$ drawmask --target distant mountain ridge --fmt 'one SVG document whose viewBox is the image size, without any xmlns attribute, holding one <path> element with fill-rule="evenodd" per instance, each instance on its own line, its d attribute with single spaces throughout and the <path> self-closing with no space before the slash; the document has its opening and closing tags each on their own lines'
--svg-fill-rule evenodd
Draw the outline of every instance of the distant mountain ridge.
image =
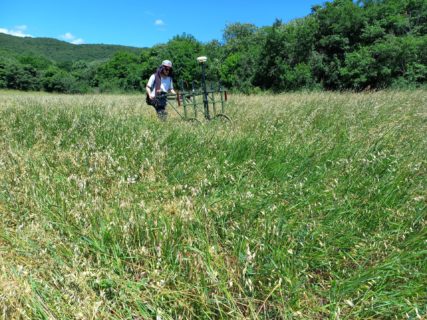
<svg viewBox="0 0 427 320">
<path fill-rule="evenodd" d="M 77 45 L 51 38 L 42 38 L 20 37 L 12 36 L 4 33 L 0 33 L 0 51 L 15 55 L 38 55 L 57 62 L 69 62 L 81 60 L 90 61 L 107 59 L 112 57 L 117 51 L 128 51 L 138 53 L 145 49 L 127 46 L 102 44 L 83 44 Z"/>
</svg>

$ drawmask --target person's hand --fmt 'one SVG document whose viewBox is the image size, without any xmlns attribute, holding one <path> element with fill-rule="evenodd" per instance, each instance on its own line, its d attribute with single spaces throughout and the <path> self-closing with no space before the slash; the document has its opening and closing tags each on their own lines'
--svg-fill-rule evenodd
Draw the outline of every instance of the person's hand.
<svg viewBox="0 0 427 320">
<path fill-rule="evenodd" d="M 155 97 L 155 95 L 154 94 L 150 94 L 149 96 L 152 101 Z"/>
</svg>

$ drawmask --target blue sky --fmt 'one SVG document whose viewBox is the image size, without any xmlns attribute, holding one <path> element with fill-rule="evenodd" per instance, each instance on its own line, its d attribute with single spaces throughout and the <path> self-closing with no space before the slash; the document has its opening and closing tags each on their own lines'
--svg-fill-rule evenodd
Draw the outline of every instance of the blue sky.
<svg viewBox="0 0 427 320">
<path fill-rule="evenodd" d="M 192 35 L 199 41 L 222 40 L 222 34 L 227 24 L 238 22 L 254 24 L 258 27 L 272 25 L 276 18 L 286 22 L 309 14 L 313 5 L 322 3 L 325 1 L 305 0 L 234 0 L 194 1 L 190 0 L 172 1 L 165 0 L 161 1 L 131 0 L 114 1 L 84 0 L 65 1 L 59 0 L 0 0 L 0 32 L 21 36 L 44 37 L 54 38 L 77 44 L 85 43 L 90 44 L 116 44 L 140 47 L 150 47 L 156 44 L 165 43 L 174 36 L 186 33 Z"/>
</svg>

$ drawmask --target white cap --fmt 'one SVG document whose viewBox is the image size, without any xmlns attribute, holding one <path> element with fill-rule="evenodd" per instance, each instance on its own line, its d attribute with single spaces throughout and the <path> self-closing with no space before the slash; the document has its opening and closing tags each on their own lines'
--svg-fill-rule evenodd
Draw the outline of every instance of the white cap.
<svg viewBox="0 0 427 320">
<path fill-rule="evenodd" d="M 169 60 L 164 60 L 162 63 L 163 66 L 166 66 L 172 68 L 172 62 Z"/>
<path fill-rule="evenodd" d="M 207 57 L 205 56 L 200 56 L 202 57 L 198 57 L 197 60 L 199 63 L 203 63 L 207 61 Z"/>
</svg>

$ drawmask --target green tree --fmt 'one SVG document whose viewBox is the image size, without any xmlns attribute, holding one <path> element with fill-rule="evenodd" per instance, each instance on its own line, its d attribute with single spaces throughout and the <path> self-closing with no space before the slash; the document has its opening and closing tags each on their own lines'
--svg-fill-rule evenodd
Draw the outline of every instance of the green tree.
<svg viewBox="0 0 427 320">
<path fill-rule="evenodd" d="M 315 38 L 315 50 L 321 57 L 322 64 L 315 65 L 317 81 L 321 81 L 327 89 L 339 89 L 342 85 L 342 80 L 340 76 L 340 70 L 344 63 L 345 54 L 354 50 L 359 45 L 363 28 L 365 25 L 365 18 L 363 14 L 363 8 L 358 5 L 351 0 L 336 0 L 332 2 L 326 2 L 324 6 L 316 9 L 313 14 L 318 24 L 318 31 Z"/>
<path fill-rule="evenodd" d="M 283 90 L 284 86 L 283 81 L 283 75 L 291 68 L 286 62 L 286 42 L 284 41 L 283 30 L 283 25 L 280 20 L 276 20 L 272 27 L 268 28 L 266 31 L 266 40 L 260 55 L 254 81 L 254 84 L 264 89 L 271 89 L 275 91 Z"/>
<path fill-rule="evenodd" d="M 124 52 L 117 52 L 112 59 L 109 60 L 98 68 L 96 76 L 96 81 L 99 85 L 99 86 L 103 91 L 107 91 L 117 89 L 125 91 L 130 91 L 141 90 L 141 66 L 138 55 L 133 53 L 122 51 Z"/>
<path fill-rule="evenodd" d="M 17 59 L 21 64 L 25 65 L 29 65 L 38 70 L 46 70 L 48 67 L 53 65 L 54 63 L 50 60 L 42 56 L 40 56 L 32 54 L 27 54 L 29 55 L 23 55 L 18 57 Z"/>
<path fill-rule="evenodd" d="M 79 91 L 78 85 L 75 78 L 67 72 L 56 67 L 52 66 L 47 69 L 44 73 L 41 81 L 43 89 L 48 92 L 73 93 L 78 93 Z"/>
<path fill-rule="evenodd" d="M 194 38 L 194 36 L 187 34 L 181 34 L 183 35 L 176 36 L 165 45 L 160 48 L 158 56 L 159 58 L 157 66 L 159 66 L 162 60 L 168 59 L 173 62 L 173 69 L 175 82 L 175 86 L 178 88 L 181 82 L 185 83 L 189 85 L 193 80 L 197 80 L 201 78 L 200 67 L 196 59 L 199 56 L 205 54 L 202 44 Z"/>
<path fill-rule="evenodd" d="M 223 62 L 221 65 L 220 69 L 220 73 L 222 84 L 229 88 L 236 87 L 239 80 L 236 71 L 239 67 L 240 65 L 241 57 L 239 53 L 233 53 L 235 54 L 230 54 Z"/>
<path fill-rule="evenodd" d="M 154 47 L 146 50 L 140 53 L 139 60 L 141 71 L 140 78 L 141 76 L 141 87 L 143 91 L 149 79 L 149 78 L 154 72 L 159 65 L 161 60 L 159 47 L 157 46 Z"/>
<path fill-rule="evenodd" d="M 253 86 L 254 78 L 258 65 L 257 65 L 265 40 L 264 30 L 258 28 L 252 24 L 233 23 L 228 25 L 224 31 L 223 36 L 224 45 L 221 53 L 225 56 L 219 61 L 223 62 L 220 68 L 221 81 L 228 86 L 243 92 L 250 92 Z"/>
<path fill-rule="evenodd" d="M 215 82 L 219 81 L 221 78 L 221 69 L 222 65 L 225 55 L 224 50 L 224 46 L 217 40 L 213 40 L 204 45 L 204 53 L 208 56 L 209 60 L 207 66 L 207 71 L 208 79 Z"/>
<path fill-rule="evenodd" d="M 369 47 L 361 47 L 359 50 L 346 54 L 344 66 L 340 71 L 343 82 L 342 86 L 346 88 L 353 88 L 359 90 L 370 87 L 384 86 L 384 82 L 390 74 L 390 69 L 386 68 L 376 68 L 376 61 Z"/>
<path fill-rule="evenodd" d="M 7 88 L 7 71 L 9 63 L 9 59 L 0 56 L 0 88 Z"/>
<path fill-rule="evenodd" d="M 23 65 L 14 59 L 0 58 L 0 88 L 4 88 L 20 90 L 40 90 L 40 76 L 39 71 L 30 65 Z"/>
<path fill-rule="evenodd" d="M 158 67 L 162 60 L 169 59 L 174 63 L 175 85 L 178 89 L 182 80 L 188 88 L 194 80 L 198 85 L 201 77 L 201 69 L 195 58 L 201 55 L 208 55 L 207 72 L 208 81 L 220 81 L 229 88 L 238 91 L 248 93 L 262 89 L 278 92 L 303 88 L 323 87 L 328 90 L 379 88 L 402 85 L 418 85 L 426 82 L 427 56 L 427 0 L 333 0 L 312 7 L 312 12 L 308 16 L 285 23 L 277 19 L 271 26 L 259 27 L 249 23 L 232 23 L 225 26 L 222 39 L 202 43 L 189 34 L 177 35 L 166 43 L 143 49 L 116 46 L 94 45 L 73 46 L 51 39 L 22 39 L 0 34 L 0 87 L 22 90 L 37 90 L 41 88 L 48 91 L 73 92 L 85 92 L 95 88 L 105 91 L 143 91 L 149 77 Z"/>
</svg>

